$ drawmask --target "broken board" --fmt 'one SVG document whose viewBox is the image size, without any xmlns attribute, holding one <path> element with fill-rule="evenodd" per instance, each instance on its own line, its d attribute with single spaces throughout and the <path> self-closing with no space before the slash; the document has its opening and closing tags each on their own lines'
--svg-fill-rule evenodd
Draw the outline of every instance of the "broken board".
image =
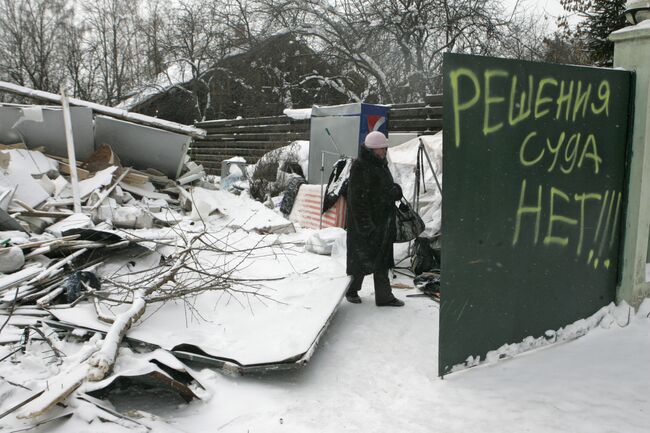
<svg viewBox="0 0 650 433">
<path fill-rule="evenodd" d="M 236 279 L 230 291 L 207 292 L 190 299 L 191 308 L 181 301 L 149 305 L 144 316 L 128 333 L 129 338 L 157 346 L 172 351 L 179 357 L 209 363 L 242 372 L 298 367 L 305 364 L 312 355 L 321 336 L 325 331 L 343 296 L 349 281 L 343 266 L 329 257 L 288 249 L 280 250 L 274 243 L 282 243 L 284 238 L 237 231 L 228 234 L 229 246 L 240 250 L 253 245 L 261 246 L 241 263 L 229 278 Z M 80 327 L 106 332 L 110 326 L 97 320 L 94 308 L 91 304 L 81 303 L 72 308 L 52 309 L 51 313 L 62 322 Z"/>
</svg>

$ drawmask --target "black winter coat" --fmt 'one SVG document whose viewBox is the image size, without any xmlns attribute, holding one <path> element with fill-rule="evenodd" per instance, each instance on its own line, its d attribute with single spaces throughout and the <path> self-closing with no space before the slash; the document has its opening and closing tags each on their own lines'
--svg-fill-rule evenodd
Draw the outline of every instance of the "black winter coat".
<svg viewBox="0 0 650 433">
<path fill-rule="evenodd" d="M 395 235 L 395 211 L 396 187 L 401 197 L 401 189 L 395 185 L 385 159 L 380 158 L 370 151 L 362 147 L 359 158 L 352 163 L 348 184 L 347 197 L 347 275 L 364 275 L 394 267 L 393 246 Z"/>
</svg>

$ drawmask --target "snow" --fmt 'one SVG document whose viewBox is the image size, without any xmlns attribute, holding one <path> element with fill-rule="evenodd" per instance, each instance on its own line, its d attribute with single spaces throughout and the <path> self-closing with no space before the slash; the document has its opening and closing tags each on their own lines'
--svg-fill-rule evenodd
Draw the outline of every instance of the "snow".
<svg viewBox="0 0 650 433">
<path fill-rule="evenodd" d="M 5 152 L 8 152 L 10 156 L 10 161 L 8 169 L 10 172 L 19 173 L 27 173 L 31 175 L 35 175 L 47 173 L 49 170 L 58 170 L 58 162 L 46 156 L 40 152 L 21 149 L 10 149 Z"/>
<path fill-rule="evenodd" d="M 61 237 L 63 233 L 67 231 L 72 229 L 85 228 L 92 228 L 94 225 L 91 219 L 88 215 L 81 213 L 76 213 L 69 216 L 47 227 L 46 232 L 56 235 L 57 237 Z"/>
<path fill-rule="evenodd" d="M 153 81 L 137 89 L 132 96 L 119 103 L 116 107 L 122 109 L 129 110 L 136 106 L 145 102 L 152 97 L 165 92 L 173 87 L 189 82 L 193 79 L 191 66 L 181 63 L 173 63 L 166 70 L 157 75 Z"/>
<path fill-rule="evenodd" d="M 334 244 L 341 239 L 346 239 L 346 230 L 339 227 L 328 227 L 323 229 L 315 231 L 308 237 L 305 243 L 305 249 L 311 252 L 324 255 L 331 255 Z"/>
<path fill-rule="evenodd" d="M 310 119 L 312 110 L 311 108 L 296 109 L 292 109 L 288 108 L 283 110 L 283 113 L 287 116 L 293 119 L 298 120 Z"/>
<path fill-rule="evenodd" d="M 221 220 L 229 228 L 240 228 L 246 231 L 269 232 L 282 232 L 289 233 L 295 231 L 292 223 L 258 202 L 250 199 L 243 200 L 239 197 L 222 190 L 212 190 L 196 187 L 191 191 L 191 197 L 194 204 L 192 211 L 191 218 L 197 221 L 201 220 L 205 221 L 210 220 L 218 224 Z"/>
<path fill-rule="evenodd" d="M 368 278 L 361 293 L 362 305 L 343 303 L 321 345 L 307 369 L 279 375 L 252 377 L 226 377 L 207 369 L 201 371 L 200 378 L 214 394 L 210 401 L 202 405 L 191 405 L 169 417 L 186 431 L 200 431 L 210 425 L 220 432 L 356 432 L 464 433 L 468 432 L 533 433 L 571 432 L 590 433 L 622 432 L 639 433 L 647 431 L 650 375 L 645 374 L 650 357 L 650 320 L 640 313 L 625 327 L 597 328 L 578 340 L 527 353 L 514 359 L 449 375 L 443 380 L 436 378 L 438 305 L 425 298 L 407 298 L 403 309 L 384 310 L 372 305 L 371 282 Z"/>
<path fill-rule="evenodd" d="M 10 189 L 17 188 L 14 194 L 14 198 L 22 201 L 31 207 L 35 207 L 49 198 L 50 196 L 47 192 L 29 173 L 20 171 L 6 173 L 5 175 L 0 172 L 0 191 L 4 191 Z"/>
<path fill-rule="evenodd" d="M 84 198 L 91 194 L 93 191 L 100 190 L 104 186 L 110 185 L 112 183 L 112 179 L 113 173 L 117 170 L 117 166 L 110 166 L 96 173 L 92 177 L 79 181 L 79 189 L 81 198 Z M 64 192 L 63 197 L 71 196 L 71 192 L 67 196 Z"/>
<path fill-rule="evenodd" d="M 224 250 L 224 254 L 206 254 L 201 261 L 205 268 L 224 273 L 233 280 L 233 288 L 227 292 L 206 292 L 195 297 L 191 312 L 183 302 L 169 302 L 147 307 L 156 314 L 148 315 L 128 332 L 130 337 L 155 344 L 169 350 L 183 343 L 197 346 L 210 355 L 235 361 L 243 366 L 283 361 L 306 353 L 312 346 L 314 339 L 342 297 L 349 280 L 344 267 L 334 260 L 303 252 L 301 248 L 290 249 L 290 245 L 298 240 L 295 235 L 260 235 L 239 230 L 231 231 L 223 227 L 218 230 L 219 236 L 209 240 L 218 248 Z M 51 310 L 61 320 L 93 329 L 108 330 L 108 326 L 98 321 L 93 305 L 81 303 L 74 308 Z M 200 229 L 200 224 L 182 226 L 186 232 Z M 124 311 L 129 306 L 111 307 L 114 315 Z M 115 265 L 105 271 L 115 272 Z"/>
<path fill-rule="evenodd" d="M 246 163 L 246 159 L 242 157 L 238 156 L 223 160 L 223 162 L 230 163 Z"/>
</svg>

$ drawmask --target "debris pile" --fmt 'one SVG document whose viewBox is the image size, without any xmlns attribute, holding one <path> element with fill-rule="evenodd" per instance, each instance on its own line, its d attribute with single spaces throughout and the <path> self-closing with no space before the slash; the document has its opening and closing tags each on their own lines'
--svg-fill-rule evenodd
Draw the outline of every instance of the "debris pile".
<svg viewBox="0 0 650 433">
<path fill-rule="evenodd" d="M 12 414 L 32 426 L 51 420 L 69 417 L 73 411 L 60 408 L 63 400 L 75 406 L 94 406 L 100 418 L 123 425 L 142 425 L 140 421 L 115 413 L 90 395 L 101 396 L 120 384 L 137 382 L 166 389 L 186 401 L 200 397 L 204 392 L 198 381 L 178 358 L 155 345 L 131 340 L 127 334 L 131 326 L 144 315 L 147 304 L 180 301 L 206 292 L 231 290 L 233 272 L 241 262 L 208 266 L 204 256 L 218 253 L 231 254 L 228 243 L 209 234 L 206 227 L 209 220 L 229 229 L 262 234 L 295 233 L 293 224 L 258 202 L 237 198 L 209 181 L 202 166 L 186 159 L 184 173 L 174 180 L 154 169 L 140 170 L 124 166 L 109 144 L 102 144 L 91 156 L 71 167 L 67 159 L 46 153 L 46 148 L 30 149 L 21 144 L 0 145 L 0 362 L 28 356 L 45 348 L 48 353 L 39 360 L 43 365 L 56 364 L 58 373 L 48 379 L 47 386 L 36 381 L 28 387 L 7 383 L 0 386 L 0 395 L 16 403 L 0 414 L 0 418 Z M 80 303 L 93 305 L 95 318 L 107 325 L 103 332 L 59 321 L 56 312 L 72 310 Z M 71 172 L 77 171 L 80 210 L 76 212 Z M 137 352 L 120 346 L 125 338 L 140 347 Z M 70 338 L 78 340 L 72 355 L 68 349 Z M 251 255 L 250 251 L 232 249 L 236 254 Z"/>
</svg>

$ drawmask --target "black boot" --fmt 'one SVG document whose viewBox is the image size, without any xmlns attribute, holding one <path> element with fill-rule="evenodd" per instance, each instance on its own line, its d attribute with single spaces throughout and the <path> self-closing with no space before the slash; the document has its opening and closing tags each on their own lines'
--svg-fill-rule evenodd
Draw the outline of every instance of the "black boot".
<svg viewBox="0 0 650 433">
<path fill-rule="evenodd" d="M 347 301 L 351 303 L 358 304 L 362 303 L 362 301 L 358 294 L 346 294 L 346 297 Z"/>
<path fill-rule="evenodd" d="M 356 304 L 360 304 L 362 301 L 358 294 L 358 292 L 361 288 L 364 277 L 364 275 L 353 275 L 349 284 L 345 295 L 348 302 Z"/>
<path fill-rule="evenodd" d="M 377 303 L 376 305 L 381 307 L 384 306 L 397 307 L 401 307 L 405 305 L 405 303 L 401 300 L 397 298 L 393 298 L 392 300 L 386 303 Z"/>
</svg>

